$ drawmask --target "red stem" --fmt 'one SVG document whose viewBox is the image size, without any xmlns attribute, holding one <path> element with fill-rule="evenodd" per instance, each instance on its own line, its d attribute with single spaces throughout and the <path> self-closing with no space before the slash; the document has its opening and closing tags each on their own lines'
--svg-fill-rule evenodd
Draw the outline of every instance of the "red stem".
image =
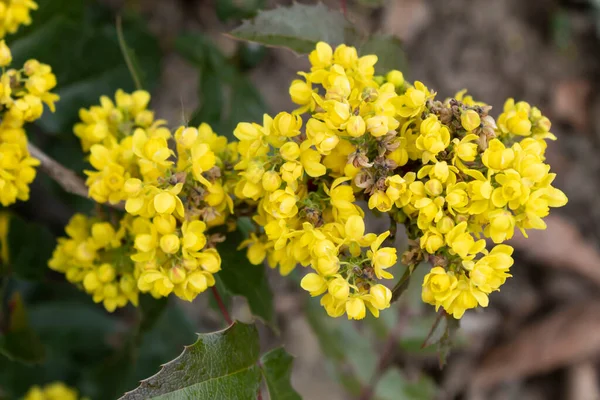
<svg viewBox="0 0 600 400">
<path fill-rule="evenodd" d="M 347 4 L 346 0 L 341 0 L 341 6 L 342 12 L 344 16 L 347 16 Z"/>
<path fill-rule="evenodd" d="M 221 297 L 217 290 L 216 286 L 212 286 L 211 288 L 213 295 L 222 314 L 224 318 L 228 325 L 232 325 L 233 322 Z"/>
</svg>

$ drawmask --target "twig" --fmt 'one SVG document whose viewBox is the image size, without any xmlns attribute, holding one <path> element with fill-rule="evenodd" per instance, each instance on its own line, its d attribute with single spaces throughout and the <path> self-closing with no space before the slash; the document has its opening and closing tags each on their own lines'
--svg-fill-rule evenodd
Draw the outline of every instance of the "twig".
<svg viewBox="0 0 600 400">
<path fill-rule="evenodd" d="M 391 363 L 394 356 L 394 348 L 405 324 L 406 318 L 403 312 L 398 322 L 394 328 L 389 332 L 386 340 L 379 357 L 376 369 L 368 385 L 364 386 L 359 397 L 359 400 L 368 400 L 372 399 L 377 384 L 386 370 L 387 370 Z"/>
<path fill-rule="evenodd" d="M 221 297 L 217 290 L 216 286 L 212 286 L 211 289 L 212 293 L 223 316 L 228 325 L 231 325 L 233 322 Z"/>
<path fill-rule="evenodd" d="M 141 81 L 135 69 L 123 34 L 122 25 L 122 20 L 121 15 L 117 15 L 116 24 L 117 35 L 119 44 L 122 54 L 134 83 L 137 90 L 143 90 L 142 86 Z"/>
<path fill-rule="evenodd" d="M 28 144 L 28 148 L 31 156 L 37 159 L 41 162 L 40 169 L 59 184 L 63 189 L 69 193 L 77 195 L 85 198 L 89 198 L 88 194 L 88 190 L 83 180 L 73 171 L 67 168 L 52 158 L 47 155 L 40 149 L 30 142 Z M 107 205 L 119 210 L 123 210 L 124 208 L 122 203 L 116 204 L 107 203 Z"/>
<path fill-rule="evenodd" d="M 341 6 L 342 12 L 344 16 L 347 16 L 347 4 L 346 0 L 341 0 Z"/>
</svg>

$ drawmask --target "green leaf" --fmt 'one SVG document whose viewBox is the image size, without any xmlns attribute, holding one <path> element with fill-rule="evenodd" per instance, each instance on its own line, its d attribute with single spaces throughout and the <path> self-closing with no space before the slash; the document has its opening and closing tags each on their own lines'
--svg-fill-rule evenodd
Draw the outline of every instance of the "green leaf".
<svg viewBox="0 0 600 400">
<path fill-rule="evenodd" d="M 164 365 L 159 373 L 141 382 L 138 388 L 125 394 L 121 399 L 126 400 L 167 399 L 212 399 L 216 398 L 239 399 L 254 399 L 260 384 L 260 371 L 257 365 L 259 354 L 258 333 L 255 326 L 236 322 L 228 328 L 222 331 L 206 334 L 199 334 L 196 343 L 184 349 L 183 353 L 177 358 Z"/>
<path fill-rule="evenodd" d="M 378 60 L 375 66 L 376 74 L 382 75 L 394 69 L 402 71 L 406 74 L 407 66 L 407 60 L 403 49 L 401 40 L 395 36 L 376 34 L 369 37 L 369 39 L 359 47 L 359 55 L 374 54 L 378 56 Z"/>
<path fill-rule="evenodd" d="M 199 74 L 199 80 L 198 95 L 201 106 L 192 114 L 189 124 L 196 126 L 203 122 L 208 123 L 216 132 L 233 139 L 233 130 L 239 121 L 254 122 L 262 122 L 262 117 L 266 107 L 261 95 L 249 79 L 234 66 L 233 62 L 229 60 L 203 35 L 195 33 L 186 33 L 177 38 L 176 48 L 181 55 L 198 68 Z"/>
<path fill-rule="evenodd" d="M 265 0 L 220 0 L 216 2 L 215 7 L 217 15 L 220 20 L 225 21 L 232 19 L 248 18 L 254 16 L 258 10 L 264 7 Z"/>
<path fill-rule="evenodd" d="M 271 400 L 297 400 L 301 399 L 300 395 L 295 391 L 290 382 L 293 362 L 293 357 L 281 347 L 273 350 L 265 354 L 261 357 L 261 362 L 263 371 L 269 392 Z"/>
<path fill-rule="evenodd" d="M 9 304 L 9 323 L 7 331 L 0 337 L 0 353 L 11 360 L 18 361 L 29 364 L 41 363 L 45 357 L 45 350 L 42 342 L 37 333 L 30 327 L 29 320 L 21 295 L 17 292 L 12 297 Z"/>
<path fill-rule="evenodd" d="M 139 308 L 141 316 L 139 331 L 141 333 L 148 331 L 154 326 L 166 308 L 168 303 L 168 297 L 157 299 L 148 294 L 142 294 L 139 299 Z"/>
<path fill-rule="evenodd" d="M 288 7 L 280 7 L 266 11 L 260 11 L 253 19 L 244 21 L 242 25 L 232 31 L 231 35 L 237 38 L 272 46 L 280 46 L 288 48 L 298 53 L 307 53 L 313 50 L 319 41 L 323 41 L 333 45 L 344 43 L 355 43 L 358 35 L 354 27 L 340 12 L 331 10 L 321 3 L 310 5 L 295 3 Z"/>
<path fill-rule="evenodd" d="M 275 325 L 273 298 L 272 292 L 268 282 L 264 265 L 252 265 L 247 259 L 245 250 L 236 250 L 241 242 L 245 239 L 242 233 L 238 230 L 226 234 L 226 240 L 216 246 L 222 259 L 221 270 L 218 274 L 224 285 L 231 294 L 238 295 L 245 297 L 253 314 L 273 326 Z"/>
<path fill-rule="evenodd" d="M 55 92 L 60 95 L 56 113 L 45 112 L 38 124 L 45 132 L 70 134 L 73 125 L 78 119 L 78 109 L 98 103 L 100 95 L 113 95 L 117 88 L 121 88 L 126 91 L 133 91 L 135 87 L 120 49 L 115 24 L 115 18 L 108 8 L 97 5 L 89 6 L 90 2 L 66 0 L 51 0 L 40 2 L 40 9 L 34 14 L 34 23 L 11 38 L 10 45 L 14 60 L 13 65 L 17 66 L 32 58 L 51 65 L 58 82 Z M 135 61 L 138 66 L 142 66 L 142 76 L 145 89 L 151 90 L 160 75 L 160 50 L 156 40 L 147 30 L 141 18 L 131 14 L 123 17 L 123 36 L 130 48 L 130 53 L 135 52 Z"/>
<path fill-rule="evenodd" d="M 407 380 L 398 368 L 389 368 L 382 376 L 375 389 L 375 400 L 394 400 L 398 399 L 407 400 L 431 400 L 435 398 L 437 390 L 435 384 L 430 378 L 423 376 L 418 380 L 413 382 Z"/>
<path fill-rule="evenodd" d="M 28 280 L 41 280 L 44 276 L 47 270 L 47 263 L 51 256 L 55 245 L 55 238 L 45 226 L 31 222 L 27 222 L 15 215 L 12 215 L 9 222 L 8 245 L 10 257 L 9 264 L 17 277 Z"/>
<path fill-rule="evenodd" d="M 376 370 L 377 362 L 377 354 L 371 343 L 360 333 L 356 329 L 352 322 L 342 319 L 333 319 L 327 315 L 316 299 L 310 299 L 305 308 L 308 321 L 316 335 L 319 341 L 321 349 L 326 356 L 331 359 L 335 377 L 351 394 L 358 395 L 363 385 L 368 384 Z"/>
</svg>

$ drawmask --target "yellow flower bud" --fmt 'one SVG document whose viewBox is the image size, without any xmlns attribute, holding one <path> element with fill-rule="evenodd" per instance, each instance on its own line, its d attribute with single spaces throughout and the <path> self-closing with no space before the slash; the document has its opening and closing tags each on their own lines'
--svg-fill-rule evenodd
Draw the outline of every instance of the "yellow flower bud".
<svg viewBox="0 0 600 400">
<path fill-rule="evenodd" d="M 364 120 L 361 116 L 351 116 L 348 121 L 347 126 L 346 124 L 346 129 L 349 135 L 353 137 L 359 137 L 365 134 L 366 128 L 366 124 Z"/>
<path fill-rule="evenodd" d="M 97 272 L 91 271 L 86 274 L 83 281 L 84 289 L 85 287 L 86 291 L 91 292 L 95 291 L 101 284 L 96 273 Z"/>
<path fill-rule="evenodd" d="M 175 211 L 176 203 L 175 196 L 168 192 L 162 192 L 154 197 L 153 203 L 156 211 L 161 214 L 171 214 Z"/>
<path fill-rule="evenodd" d="M 350 291 L 350 287 L 347 281 L 344 278 L 338 277 L 328 282 L 328 292 L 335 298 L 341 301 L 343 301 L 347 299 L 349 295 Z"/>
<path fill-rule="evenodd" d="M 181 283 L 185 281 L 186 276 L 186 272 L 183 268 L 175 266 L 168 270 L 168 276 L 172 283 L 176 285 Z"/>
<path fill-rule="evenodd" d="M 291 84 L 289 89 L 289 93 L 293 102 L 300 105 L 305 105 L 310 103 L 312 99 L 312 94 L 313 92 L 310 84 L 304 81 L 300 80 L 294 80 Z"/>
<path fill-rule="evenodd" d="M 356 297 L 349 299 L 346 303 L 346 312 L 348 316 L 348 319 L 352 319 L 359 320 L 364 318 L 366 314 L 366 307 L 363 299 Z"/>
<path fill-rule="evenodd" d="M 0 67 L 7 67 L 12 61 L 12 56 L 11 52 L 9 48 L 6 44 L 4 40 L 0 41 Z"/>
<path fill-rule="evenodd" d="M 174 234 L 169 234 L 161 237 L 160 242 L 160 246 L 163 251 L 168 254 L 172 254 L 176 253 L 179 249 L 180 245 L 180 240 L 178 236 Z"/>
<path fill-rule="evenodd" d="M 108 245 L 115 237 L 115 231 L 111 224 L 107 222 L 102 223 L 96 223 L 92 225 L 91 233 L 95 243 L 99 247 L 104 247 Z"/>
<path fill-rule="evenodd" d="M 464 129 L 469 132 L 474 130 L 480 126 L 481 122 L 480 116 L 476 111 L 472 110 L 465 110 L 461 115 L 461 124 Z"/>
<path fill-rule="evenodd" d="M 278 172 L 272 171 L 268 171 L 263 174 L 262 180 L 262 185 L 264 189 L 269 192 L 273 192 L 280 188 L 282 181 L 280 176 Z"/>
<path fill-rule="evenodd" d="M 209 249 L 204 251 L 197 256 L 198 261 L 203 270 L 211 273 L 215 273 L 219 271 L 221 266 L 221 259 L 219 253 L 214 249 Z"/>
<path fill-rule="evenodd" d="M 380 284 L 376 284 L 370 288 L 369 293 L 371 295 L 370 302 L 376 309 L 381 310 L 388 308 L 390 305 L 392 294 L 391 290 L 385 286 Z"/>
<path fill-rule="evenodd" d="M 324 276 L 329 276 L 333 275 L 338 272 L 340 266 L 338 257 L 322 257 L 318 258 L 317 265 L 317 269 L 320 274 Z"/>
<path fill-rule="evenodd" d="M 444 188 L 442 184 L 439 180 L 435 179 L 431 179 L 425 183 L 425 190 L 428 195 L 433 196 L 438 196 L 443 192 Z"/>
<path fill-rule="evenodd" d="M 391 83 L 397 88 L 401 87 L 404 83 L 404 77 L 402 72 L 397 70 L 391 70 L 386 76 L 386 80 Z"/>
<path fill-rule="evenodd" d="M 97 274 L 98 278 L 101 282 L 106 283 L 113 281 L 115 279 L 116 273 L 114 266 L 108 263 L 103 263 L 98 269 Z"/>
<path fill-rule="evenodd" d="M 208 281 L 206 276 L 204 272 L 197 271 L 189 275 L 187 281 L 190 286 L 198 293 L 204 292 L 208 287 Z"/>
<path fill-rule="evenodd" d="M 292 137 L 296 136 L 300 134 L 300 129 L 302 125 L 302 120 L 300 116 L 295 114 L 291 114 L 286 112 L 281 112 L 273 119 L 273 124 L 277 129 L 281 135 L 288 137 Z"/>
<path fill-rule="evenodd" d="M 165 235 L 170 234 L 174 232 L 176 227 L 176 219 L 171 215 L 156 215 L 152 220 L 154 226 L 160 234 Z"/>
<path fill-rule="evenodd" d="M 282 157 L 287 161 L 293 161 L 297 159 L 300 155 L 300 148 L 297 143 L 293 142 L 287 142 L 279 150 Z"/>
</svg>

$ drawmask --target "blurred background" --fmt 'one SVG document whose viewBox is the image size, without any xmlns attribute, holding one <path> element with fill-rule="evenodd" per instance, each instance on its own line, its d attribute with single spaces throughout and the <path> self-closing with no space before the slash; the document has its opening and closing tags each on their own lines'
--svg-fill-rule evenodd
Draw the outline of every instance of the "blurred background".
<svg viewBox="0 0 600 400">
<path fill-rule="evenodd" d="M 419 268 L 407 294 L 380 318 L 353 323 L 330 319 L 299 287 L 300 271 L 285 279 L 272 270 L 267 272 L 274 298 L 276 328 L 260 325 L 264 350 L 282 344 L 295 358 L 292 384 L 305 399 L 465 399 L 474 400 L 544 399 L 600 400 L 598 365 L 600 350 L 600 155 L 600 67 L 600 0 L 346 0 L 347 17 L 366 32 L 391 34 L 401 40 L 405 60 L 400 66 L 408 80 L 421 80 L 443 99 L 466 87 L 475 98 L 493 106 L 492 115 L 498 115 L 506 98 L 529 101 L 551 119 L 558 141 L 550 144 L 547 154 L 559 186 L 569 197 L 569 204 L 547 218 L 548 229 L 512 239 L 516 252 L 512 278 L 490 299 L 490 307 L 465 314 L 445 367 L 440 368 L 437 347 L 422 348 L 437 315 L 420 301 L 420 277 L 426 272 Z M 85 166 L 77 140 L 71 131 L 78 109 L 96 103 L 101 94 L 112 95 L 117 88 L 134 88 L 121 59 L 114 29 L 115 16 L 122 13 L 124 34 L 144 73 L 144 87 L 153 92 L 151 107 L 173 127 L 187 123 L 210 122 L 217 133 L 229 135 L 238 121 L 260 121 L 263 112 L 292 111 L 287 89 L 297 71 L 308 69 L 307 59 L 284 49 L 267 48 L 234 40 L 226 34 L 259 10 L 287 4 L 291 1 L 253 0 L 41 0 L 32 26 L 20 32 L 11 45 L 17 61 L 32 56 L 52 65 L 58 77 L 59 113 L 44 118 L 30 134 L 33 141 L 62 163 L 80 172 Z M 172 299 L 150 329 L 132 342 L 128 339 L 134 313 L 129 308 L 110 315 L 54 273 L 36 270 L 25 273 L 11 284 L 23 293 L 32 326 L 46 345 L 45 363 L 34 368 L 0 359 L 0 398 L 21 395 L 30 384 L 63 379 L 94 399 L 113 399 L 153 373 L 195 339 L 193 332 L 207 332 L 224 327 L 220 316 L 206 295 L 186 305 Z M 39 173 L 30 201 L 13 209 L 26 222 L 22 235 L 40 234 L 41 240 L 62 234 L 64 226 L 74 211 L 90 211 L 92 204 L 67 195 Z M 243 320 L 251 317 L 243 298 L 227 298 L 235 316 Z M 35 250 L 37 263 L 44 263 L 53 245 L 40 244 Z M 342 10 L 344 1 L 324 1 L 331 9 Z M 369 222 L 373 230 L 382 229 L 375 220 Z"/>
</svg>

